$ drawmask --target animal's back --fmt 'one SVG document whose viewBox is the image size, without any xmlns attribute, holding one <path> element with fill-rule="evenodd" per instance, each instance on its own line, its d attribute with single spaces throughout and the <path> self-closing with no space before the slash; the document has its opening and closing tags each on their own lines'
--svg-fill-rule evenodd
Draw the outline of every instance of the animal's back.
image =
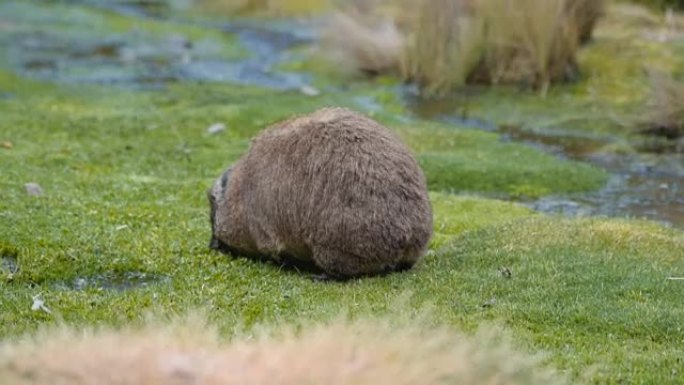
<svg viewBox="0 0 684 385">
<path fill-rule="evenodd" d="M 311 115 L 286 121 L 268 129 L 254 140 L 251 151 L 242 164 L 244 174 L 260 176 L 250 179 L 249 198 L 252 233 L 256 235 L 258 248 L 274 254 L 287 254 L 304 259 L 311 258 L 327 272 L 344 276 L 362 275 L 403 265 L 411 266 L 422 254 L 431 235 L 432 215 L 423 175 L 411 153 L 395 135 L 373 120 L 347 109 L 332 108 L 320 110 Z"/>
</svg>

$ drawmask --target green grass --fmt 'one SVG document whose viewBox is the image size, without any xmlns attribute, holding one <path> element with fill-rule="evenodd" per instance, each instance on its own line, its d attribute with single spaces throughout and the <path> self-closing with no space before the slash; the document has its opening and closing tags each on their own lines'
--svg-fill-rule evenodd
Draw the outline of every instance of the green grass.
<svg viewBox="0 0 684 385">
<path fill-rule="evenodd" d="M 453 195 L 441 193 L 431 193 L 430 197 L 433 208 L 434 233 L 430 246 L 433 250 L 440 247 L 453 237 L 467 231 L 471 231 L 520 218 L 528 217 L 534 215 L 534 211 L 522 206 L 500 201 L 480 198 L 473 196 Z"/>
<path fill-rule="evenodd" d="M 327 320 L 345 310 L 353 317 L 389 312 L 395 302 L 411 293 L 408 312 L 432 306 L 439 321 L 470 330 L 483 321 L 504 322 L 530 350 L 550 350 L 554 364 L 578 373 L 595 364 L 602 368 L 597 376 L 614 380 L 621 376 L 660 379 L 667 377 L 679 354 L 665 343 L 667 334 L 675 333 L 679 316 L 677 282 L 665 282 L 665 276 L 683 271 L 682 234 L 649 224 L 613 221 L 571 221 L 542 217 L 519 205 L 479 197 L 432 193 L 436 234 L 425 262 L 409 273 L 339 284 L 321 284 L 295 272 L 281 271 L 275 266 L 227 257 L 208 250 L 209 226 L 204 191 L 219 172 L 248 148 L 249 138 L 268 122 L 328 104 L 352 104 L 346 95 L 304 98 L 300 95 L 233 86 L 176 86 L 159 93 L 84 86 L 55 86 L 31 82 L 2 73 L 0 89 L 13 91 L 15 96 L 0 102 L 0 133 L 14 148 L 0 151 L 0 216 L 3 226 L 0 245 L 4 255 L 15 256 L 20 270 L 12 274 L 5 267 L 0 278 L 0 336 L 11 338 L 59 320 L 75 325 L 139 323 L 148 311 L 177 315 L 194 308 L 207 309 L 210 318 L 230 333 L 231 326 L 261 323 L 296 323 L 306 319 Z M 572 176 L 592 187 L 603 174 L 584 165 L 558 160 L 525 146 L 503 143 L 493 134 L 417 122 L 394 126 L 421 158 L 433 189 L 487 191 L 503 195 L 512 193 L 511 186 L 534 186 L 531 191 L 561 192 L 568 188 L 566 179 Z M 98 287 L 123 281 L 132 273 L 146 273 L 159 283 L 123 291 Z M 32 297 L 40 294 L 53 314 L 31 311 Z M 31 197 L 22 188 L 27 181 L 41 184 L 45 196 Z M 215 122 L 227 123 L 227 131 L 214 137 L 206 134 L 206 127 Z M 83 290 L 70 289 L 80 277 L 94 282 Z M 499 267 L 508 267 L 514 274 L 509 281 L 498 276 Z M 491 310 L 479 307 L 495 295 L 497 302 Z M 523 172 L 514 171 L 509 156 Z"/>
<path fill-rule="evenodd" d="M 451 125 L 403 119 L 407 112 L 382 79 L 370 85 L 354 84 L 344 90 L 307 98 L 298 93 L 216 84 L 177 84 L 155 92 L 93 85 L 50 84 L 24 79 L 8 69 L 0 69 L 0 142 L 11 142 L 11 149 L 0 147 L 0 326 L 0 339 L 11 339 L 60 322 L 76 326 L 141 324 L 150 311 L 170 318 L 199 308 L 228 335 L 258 324 L 299 324 L 312 320 L 331 320 L 344 311 L 352 318 L 432 311 L 436 322 L 473 332 L 480 324 L 494 322 L 512 331 L 517 341 L 531 351 L 548 351 L 552 365 L 579 377 L 588 370 L 593 381 L 600 383 L 681 383 L 681 366 L 684 358 L 677 344 L 682 316 L 680 283 L 665 278 L 684 274 L 684 233 L 646 222 L 599 219 L 568 220 L 540 215 L 518 204 L 492 199 L 496 197 L 531 197 L 597 189 L 605 182 L 606 173 L 585 164 L 558 159 L 527 146 L 504 142 L 496 135 Z M 301 274 L 207 250 L 210 232 L 205 191 L 222 170 L 248 149 L 250 139 L 270 122 L 332 104 L 360 108 L 357 96 L 373 96 L 383 108 L 373 115 L 396 131 L 416 153 L 427 175 L 434 212 L 434 237 L 423 263 L 406 273 L 342 283 L 318 283 Z M 40 183 L 45 194 L 36 198 L 25 194 L 24 183 Z M 53 314 L 30 310 L 34 296 L 40 295 Z M 218 122 L 226 124 L 226 131 L 212 137 L 206 128 Z M 135 287 L 137 274 L 146 273 L 150 284 Z M 129 280 L 133 286 L 125 290 L 110 289 Z M 513 273 L 509 279 L 500 274 L 502 267 Z M 493 307 L 481 306 L 496 297 Z"/>
<path fill-rule="evenodd" d="M 190 237 L 200 248 L 208 238 L 207 205 L 204 192 L 216 176 L 247 149 L 250 137 L 271 122 L 325 105 L 345 104 L 344 100 L 304 98 L 297 93 L 286 93 L 232 86 L 174 86 L 163 92 L 139 92 L 83 86 L 50 86 L 22 80 L 0 71 L 0 89 L 24 90 L 0 104 L 2 139 L 12 142 L 14 148 L 0 152 L 3 198 L 0 207 L 5 222 L 13 224 L 3 234 L 5 241 L 20 249 L 22 270 L 14 279 L 40 284 L 46 281 L 67 280 L 80 276 L 149 268 L 151 255 L 168 255 L 171 247 L 187 249 Z M 565 191 L 568 175 L 560 173 L 553 177 L 557 170 L 569 171 L 588 189 L 600 186 L 604 173 L 586 166 L 559 160 L 521 145 L 502 144 L 495 135 L 448 128 L 404 127 L 399 130 L 424 163 L 431 188 L 455 191 L 486 191 L 503 195 L 529 185 L 533 192 L 557 193 Z M 44 197 L 28 197 L 22 185 L 30 182 L 39 183 L 45 191 Z M 206 134 L 207 127 L 216 122 L 226 123 L 228 129 L 217 137 Z M 518 162 L 521 171 L 500 179 L 510 168 L 505 160 L 508 155 Z M 443 159 L 431 160 L 432 154 L 459 161 L 443 168 Z M 64 262 L 67 272 L 58 268 Z"/>
<path fill-rule="evenodd" d="M 504 193 L 509 196 L 520 197 L 537 197 L 555 193 L 581 192 L 600 188 L 606 180 L 606 173 L 597 168 L 575 162 L 559 162 L 554 158 L 537 150 L 499 141 L 498 135 L 470 130 L 461 130 L 445 127 L 423 125 L 419 130 L 414 129 L 403 132 L 404 139 L 417 151 L 419 160 L 428 180 L 430 189 L 448 191 L 465 191 L 495 193 Z"/>
<path fill-rule="evenodd" d="M 684 354 L 671 343 L 673 336 L 681 333 L 680 321 L 684 311 L 677 305 L 679 289 L 677 282 L 665 280 L 669 276 L 681 274 L 684 264 L 684 234 L 646 223 L 597 220 L 562 220 L 550 218 L 539 218 L 521 221 L 463 236 L 454 240 L 452 245 L 442 248 L 433 259 L 435 271 L 451 271 L 450 277 L 435 283 L 435 287 L 446 286 L 463 295 L 455 306 L 466 314 L 473 314 L 465 320 L 495 319 L 530 337 L 533 345 L 554 352 L 554 361 L 562 367 L 576 369 L 598 365 L 594 381 L 601 383 L 674 383 L 682 380 L 678 374 Z M 475 314 L 473 307 L 490 297 L 497 297 L 497 304 L 486 312 Z M 512 279 L 504 279 L 497 275 L 497 269 L 504 266 L 512 272 Z"/>
</svg>

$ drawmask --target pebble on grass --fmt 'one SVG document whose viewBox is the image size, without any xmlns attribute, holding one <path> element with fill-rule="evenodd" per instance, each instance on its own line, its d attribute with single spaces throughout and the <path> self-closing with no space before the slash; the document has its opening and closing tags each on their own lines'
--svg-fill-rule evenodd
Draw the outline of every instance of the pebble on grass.
<svg viewBox="0 0 684 385">
<path fill-rule="evenodd" d="M 26 183 L 24 186 L 28 195 L 31 196 L 39 196 L 43 195 L 43 190 L 39 184 L 35 183 Z"/>
<path fill-rule="evenodd" d="M 307 96 L 311 96 L 312 97 L 320 95 L 320 91 L 317 89 L 311 86 L 305 85 L 300 88 L 300 92 L 305 95 Z"/>
<path fill-rule="evenodd" d="M 215 135 L 220 133 L 226 130 L 226 128 L 225 124 L 221 123 L 216 123 L 212 125 L 207 129 L 207 133 L 211 135 Z"/>
</svg>

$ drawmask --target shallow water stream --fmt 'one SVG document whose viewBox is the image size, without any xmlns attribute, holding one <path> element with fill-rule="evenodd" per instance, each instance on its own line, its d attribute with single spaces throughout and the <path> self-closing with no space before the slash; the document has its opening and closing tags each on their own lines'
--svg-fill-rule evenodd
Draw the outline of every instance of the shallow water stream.
<svg viewBox="0 0 684 385">
<path fill-rule="evenodd" d="M 409 102 L 418 117 L 453 123 L 459 126 L 501 133 L 502 140 L 526 143 L 563 158 L 587 162 L 605 169 L 612 174 L 605 187 L 598 191 L 590 193 L 545 197 L 525 204 L 541 212 L 568 214 L 572 216 L 583 215 L 601 215 L 619 217 L 645 218 L 684 228 L 684 154 L 667 154 L 637 153 L 621 154 L 604 150 L 605 146 L 611 143 L 611 138 L 594 136 L 560 129 L 524 129 L 513 126 L 500 126 L 490 122 L 471 118 L 464 118 L 454 113 L 452 108 L 438 102 L 418 101 L 414 99 Z"/>
<path fill-rule="evenodd" d="M 73 1 L 68 3 L 79 4 L 71 14 L 55 15 L 41 9 L 16 2 L 0 3 L 0 21 L 8 24 L 7 33 L 0 37 L 9 48 L 8 64 L 22 75 L 37 79 L 73 83 L 92 83 L 118 85 L 140 88 L 158 88 L 170 83 L 186 81 L 203 82 L 225 82 L 279 89 L 299 89 L 311 82 L 309 74 L 274 70 L 280 63 L 290 57 L 289 49 L 312 41 L 313 37 L 310 30 L 293 23 L 260 23 L 241 21 L 214 23 L 171 19 L 171 25 L 176 24 L 181 31 L 161 34 L 137 29 L 125 31 L 108 30 L 100 25 L 93 26 L 86 16 L 77 12 L 82 6 L 100 8 L 135 18 L 152 19 L 166 15 L 160 2 L 119 2 Z M 33 28 L 13 28 L 10 18 L 3 19 L 2 15 L 22 14 L 31 22 L 42 22 Z M 199 28 L 215 34 L 205 38 L 194 39 L 182 32 L 181 27 Z M 239 44 L 230 40 L 232 36 Z M 64 23 L 71 23 L 67 29 Z"/>
</svg>

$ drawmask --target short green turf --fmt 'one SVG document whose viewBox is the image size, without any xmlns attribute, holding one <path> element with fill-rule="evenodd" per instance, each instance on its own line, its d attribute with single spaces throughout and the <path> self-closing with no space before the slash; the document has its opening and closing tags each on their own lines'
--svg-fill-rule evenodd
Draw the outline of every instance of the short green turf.
<svg viewBox="0 0 684 385">
<path fill-rule="evenodd" d="M 392 125 L 418 155 L 430 182 L 435 213 L 435 236 L 424 262 L 408 273 L 338 284 L 313 283 L 306 275 L 208 251 L 209 225 L 205 191 L 222 169 L 248 149 L 250 138 L 269 122 L 331 104 L 353 105 L 347 96 L 306 98 L 294 92 L 283 93 L 233 86 L 175 86 L 162 93 L 41 84 L 2 74 L 3 89 L 17 89 L 14 98 L 0 102 L 2 140 L 12 142 L 12 148 L 0 151 L 2 246 L 4 255 L 15 258 L 18 272 L 3 268 L 0 283 L 0 336 L 10 338 L 60 320 L 74 325 L 140 323 L 146 313 L 180 314 L 196 308 L 206 309 L 212 320 L 224 326 L 290 322 L 306 319 L 326 320 L 345 310 L 353 316 L 376 315 L 390 310 L 394 300 L 412 292 L 410 311 L 433 305 L 439 321 L 468 329 L 486 320 L 500 321 L 514 330 L 530 350 L 549 350 L 554 364 L 578 374 L 595 364 L 602 368 L 596 378 L 615 379 L 637 375 L 646 380 L 668 378 L 679 352 L 666 344 L 666 335 L 677 335 L 678 283 L 664 280 L 683 271 L 682 234 L 641 223 L 610 221 L 573 221 L 542 217 L 519 205 L 472 195 L 474 191 L 509 195 L 527 186 L 537 194 L 568 191 L 567 178 L 576 177 L 591 188 L 600 185 L 603 173 L 585 165 L 560 160 L 528 147 L 502 142 L 496 136 L 461 128 L 428 124 Z M 106 288 L 108 282 L 124 281 L 132 274 L 147 274 L 149 285 L 120 290 Z M 53 314 L 31 310 L 32 298 L 39 294 Z M 23 186 L 32 181 L 43 187 L 44 196 L 28 196 Z M 212 137 L 205 129 L 217 121 L 227 125 L 226 131 Z M 524 172 L 513 171 L 505 157 L 511 156 Z M 498 268 L 511 269 L 512 279 L 500 278 Z M 498 300 L 490 310 L 479 307 L 495 296 Z M 94 283 L 75 291 L 80 279 Z M 445 191 L 470 193 L 463 197 Z"/>
<path fill-rule="evenodd" d="M 140 324 L 149 312 L 171 317 L 200 309 L 227 334 L 259 324 L 296 324 L 312 320 L 330 320 L 345 311 L 351 318 L 395 313 L 398 302 L 403 312 L 422 312 L 429 307 L 436 321 L 469 331 L 486 322 L 502 323 L 528 350 L 548 352 L 552 364 L 579 379 L 588 376 L 595 383 L 682 383 L 681 281 L 666 280 L 668 276 L 684 276 L 684 234 L 649 222 L 598 219 L 564 219 L 537 214 L 522 205 L 494 198 L 534 197 L 600 189 L 608 174 L 592 166 L 557 158 L 525 145 L 503 142 L 499 136 L 463 127 L 411 119 L 402 103 L 390 92 L 363 84 L 309 98 L 296 91 L 278 91 L 224 84 L 179 84 L 147 91 L 118 87 L 49 83 L 25 79 L 11 70 L 7 52 L 0 48 L 0 57 L 7 67 L 0 70 L 0 218 L 0 339 L 11 339 L 61 321 L 75 326 Z M 365 110 L 397 132 L 415 153 L 427 176 L 434 213 L 434 236 L 425 259 L 414 269 L 398 275 L 339 283 L 314 282 L 306 274 L 210 251 L 207 246 L 210 233 L 205 191 L 220 172 L 249 148 L 249 140 L 271 122 L 333 104 Z M 148 23 L 107 12 L 55 3 L 58 11 L 100 15 L 116 33 L 127 33 L 132 25 Z M 49 12 L 15 19 L 21 29 L 35 22 L 34 17 L 55 18 Z M 150 33 L 164 33 L 177 26 L 151 20 Z M 23 184 L 38 183 L 45 193 L 41 196 L 28 196 Z M 226 131 L 211 136 L 206 129 L 214 123 L 225 123 Z M 380 111 L 370 110 L 358 97 L 369 97 L 378 102 Z M 30 309 L 35 298 L 41 298 L 51 313 Z M 203 37 L 203 32 L 194 28 L 186 34 Z M 230 44 L 232 37 L 212 36 Z"/>
</svg>

